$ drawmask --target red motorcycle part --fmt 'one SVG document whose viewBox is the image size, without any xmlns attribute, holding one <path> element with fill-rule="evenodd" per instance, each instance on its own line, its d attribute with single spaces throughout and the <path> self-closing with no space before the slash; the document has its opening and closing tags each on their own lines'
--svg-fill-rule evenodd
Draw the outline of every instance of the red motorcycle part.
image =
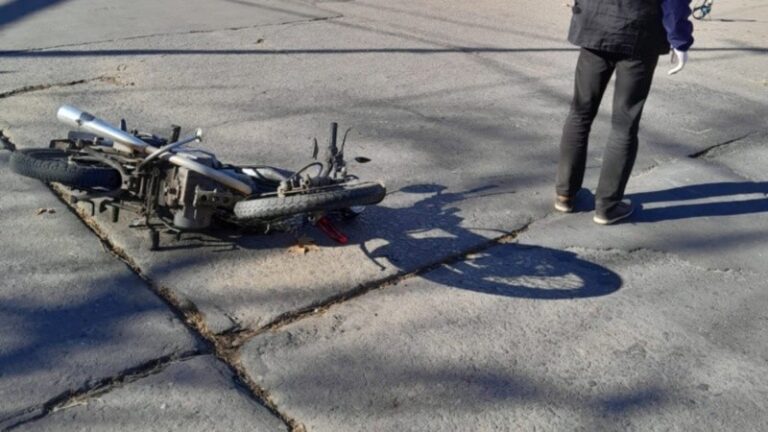
<svg viewBox="0 0 768 432">
<path fill-rule="evenodd" d="M 316 226 L 324 233 L 330 238 L 338 243 L 343 244 L 347 244 L 349 241 L 348 237 L 336 228 L 328 217 L 323 216 L 316 222 Z"/>
</svg>

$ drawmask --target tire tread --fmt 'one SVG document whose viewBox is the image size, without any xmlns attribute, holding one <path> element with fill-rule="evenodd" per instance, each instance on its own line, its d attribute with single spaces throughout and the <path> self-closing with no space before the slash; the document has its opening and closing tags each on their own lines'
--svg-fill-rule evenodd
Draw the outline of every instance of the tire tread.
<svg viewBox="0 0 768 432">
<path fill-rule="evenodd" d="M 112 189 L 119 187 L 121 183 L 121 177 L 118 171 L 113 168 L 75 165 L 67 162 L 68 153 L 64 150 L 41 148 L 21 149 L 12 153 L 9 160 L 11 170 L 18 174 L 40 180 L 44 182 L 57 182 L 68 186 L 86 188 L 102 187 Z"/>
<path fill-rule="evenodd" d="M 348 184 L 339 189 L 279 197 L 260 198 L 238 202 L 234 208 L 235 216 L 241 220 L 247 220 L 258 219 L 265 220 L 319 210 L 336 210 L 361 205 L 372 205 L 381 202 L 386 194 L 386 188 L 379 182 L 367 182 L 366 183 Z"/>
</svg>

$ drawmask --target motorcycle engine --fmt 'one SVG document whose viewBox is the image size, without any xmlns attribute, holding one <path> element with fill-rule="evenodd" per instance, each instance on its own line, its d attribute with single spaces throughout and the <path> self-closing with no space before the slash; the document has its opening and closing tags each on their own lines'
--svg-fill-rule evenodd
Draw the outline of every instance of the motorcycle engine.
<svg viewBox="0 0 768 432">
<path fill-rule="evenodd" d="M 209 227 L 215 210 L 215 203 L 209 203 L 205 196 L 201 196 L 202 192 L 215 190 L 217 183 L 198 173 L 182 167 L 175 167 L 168 170 L 160 191 L 159 204 L 169 209 L 173 215 L 173 225 L 178 228 L 186 230 L 197 230 Z M 212 167 L 214 162 L 213 158 L 196 157 L 196 161 Z"/>
</svg>

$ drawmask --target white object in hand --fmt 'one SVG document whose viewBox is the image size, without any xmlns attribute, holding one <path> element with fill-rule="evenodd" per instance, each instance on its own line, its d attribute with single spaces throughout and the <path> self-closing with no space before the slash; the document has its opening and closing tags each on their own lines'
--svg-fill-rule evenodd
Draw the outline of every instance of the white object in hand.
<svg viewBox="0 0 768 432">
<path fill-rule="evenodd" d="M 677 49 L 673 49 L 672 54 L 671 61 L 673 64 L 677 61 L 677 65 L 668 72 L 669 75 L 673 75 L 681 71 L 685 66 L 688 60 L 688 51 L 682 51 Z"/>
</svg>

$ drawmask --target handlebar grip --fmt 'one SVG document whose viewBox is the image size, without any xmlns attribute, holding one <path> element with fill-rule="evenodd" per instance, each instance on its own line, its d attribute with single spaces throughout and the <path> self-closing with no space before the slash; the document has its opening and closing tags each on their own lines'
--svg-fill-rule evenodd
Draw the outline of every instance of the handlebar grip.
<svg viewBox="0 0 768 432">
<path fill-rule="evenodd" d="M 332 122 L 330 126 L 329 148 L 331 149 L 333 154 L 335 154 L 337 149 L 338 124 L 337 122 Z"/>
</svg>

